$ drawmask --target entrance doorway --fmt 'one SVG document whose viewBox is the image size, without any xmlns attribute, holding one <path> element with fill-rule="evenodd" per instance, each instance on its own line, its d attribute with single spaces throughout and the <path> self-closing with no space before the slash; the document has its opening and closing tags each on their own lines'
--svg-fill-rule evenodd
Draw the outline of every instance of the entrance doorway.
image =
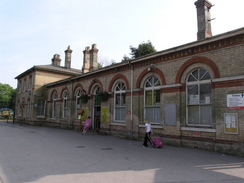
<svg viewBox="0 0 244 183">
<path fill-rule="evenodd" d="M 101 117 L 101 101 L 98 95 L 101 90 L 102 89 L 98 86 L 97 85 L 94 93 L 94 108 L 93 112 L 94 110 L 93 114 L 94 118 L 93 130 L 95 130 L 100 129 Z"/>
<path fill-rule="evenodd" d="M 99 106 L 95 106 L 94 109 L 94 121 L 93 130 L 98 129 L 96 128 L 100 129 L 101 114 L 101 107 Z"/>
</svg>

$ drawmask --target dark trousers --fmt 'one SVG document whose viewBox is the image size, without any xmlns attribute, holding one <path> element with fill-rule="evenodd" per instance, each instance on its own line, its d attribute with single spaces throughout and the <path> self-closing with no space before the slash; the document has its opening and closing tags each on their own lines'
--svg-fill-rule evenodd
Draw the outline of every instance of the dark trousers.
<svg viewBox="0 0 244 183">
<path fill-rule="evenodd" d="M 151 136 L 151 132 L 148 132 L 145 134 L 144 141 L 143 145 L 147 147 L 148 145 L 147 146 L 147 141 L 149 141 L 153 148 L 154 146 L 155 148 L 155 145 L 153 141 L 153 139 L 152 141 L 150 134 Z"/>
</svg>

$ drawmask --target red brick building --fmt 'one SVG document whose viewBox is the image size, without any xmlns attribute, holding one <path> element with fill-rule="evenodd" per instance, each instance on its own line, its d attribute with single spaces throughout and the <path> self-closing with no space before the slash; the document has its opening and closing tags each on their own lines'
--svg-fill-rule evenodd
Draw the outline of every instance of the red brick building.
<svg viewBox="0 0 244 183">
<path fill-rule="evenodd" d="M 65 67 L 60 66 L 60 58 L 56 55 L 52 60 L 52 64 L 48 66 L 36 66 L 17 76 L 19 92 L 17 95 L 16 118 L 31 124 L 57 126 L 68 128 L 76 128 L 89 114 L 92 118 L 94 128 L 99 128 L 101 133 L 136 139 L 142 139 L 144 127 L 143 121 L 145 117 L 150 119 L 154 133 L 162 137 L 166 144 L 198 148 L 244 156 L 244 55 L 244 28 L 233 30 L 223 34 L 212 36 L 210 21 L 210 9 L 212 5 L 208 0 L 198 0 L 195 4 L 197 9 L 198 25 L 197 41 L 178 46 L 152 54 L 99 69 L 97 69 L 97 54 L 98 50 L 94 44 L 91 50 L 88 46 L 84 52 L 83 70 L 70 69 L 72 49 L 66 49 Z M 79 112 L 82 108 L 84 112 L 82 117 Z M 29 83 L 29 89 L 22 83 Z"/>
</svg>

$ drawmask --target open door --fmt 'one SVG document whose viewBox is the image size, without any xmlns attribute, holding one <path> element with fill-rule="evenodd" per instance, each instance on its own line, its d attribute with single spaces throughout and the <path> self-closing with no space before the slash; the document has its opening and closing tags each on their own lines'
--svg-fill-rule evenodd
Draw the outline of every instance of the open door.
<svg viewBox="0 0 244 183">
<path fill-rule="evenodd" d="M 101 106 L 94 106 L 94 121 L 93 130 L 98 129 L 96 128 L 100 129 L 101 114 Z"/>
<path fill-rule="evenodd" d="M 94 110 L 93 117 L 94 117 L 93 130 L 100 129 L 101 115 L 101 101 L 98 95 L 98 94 L 101 90 L 99 86 L 97 86 L 95 91 L 94 94 L 94 108 L 93 112 Z"/>
</svg>

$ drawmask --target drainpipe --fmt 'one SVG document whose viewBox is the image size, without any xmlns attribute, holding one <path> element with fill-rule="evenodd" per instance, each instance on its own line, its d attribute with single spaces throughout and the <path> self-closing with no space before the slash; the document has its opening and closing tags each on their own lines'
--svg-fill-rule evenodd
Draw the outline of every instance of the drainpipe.
<svg viewBox="0 0 244 183">
<path fill-rule="evenodd" d="M 73 123 L 72 119 L 73 109 L 73 91 L 74 93 L 73 88 L 73 83 L 69 78 L 69 80 L 71 83 L 71 98 L 70 105 L 71 103 L 70 112 L 69 118 L 70 124 L 73 130 Z"/>
<path fill-rule="evenodd" d="M 131 130 L 130 135 L 132 140 L 133 130 L 133 77 L 134 71 L 133 73 L 134 69 L 132 65 L 131 64 L 129 60 L 128 62 L 131 68 L 131 104 L 130 102 L 131 108 L 130 106 L 131 110 L 130 116 L 131 116 L 130 122 L 131 126 Z"/>
</svg>

